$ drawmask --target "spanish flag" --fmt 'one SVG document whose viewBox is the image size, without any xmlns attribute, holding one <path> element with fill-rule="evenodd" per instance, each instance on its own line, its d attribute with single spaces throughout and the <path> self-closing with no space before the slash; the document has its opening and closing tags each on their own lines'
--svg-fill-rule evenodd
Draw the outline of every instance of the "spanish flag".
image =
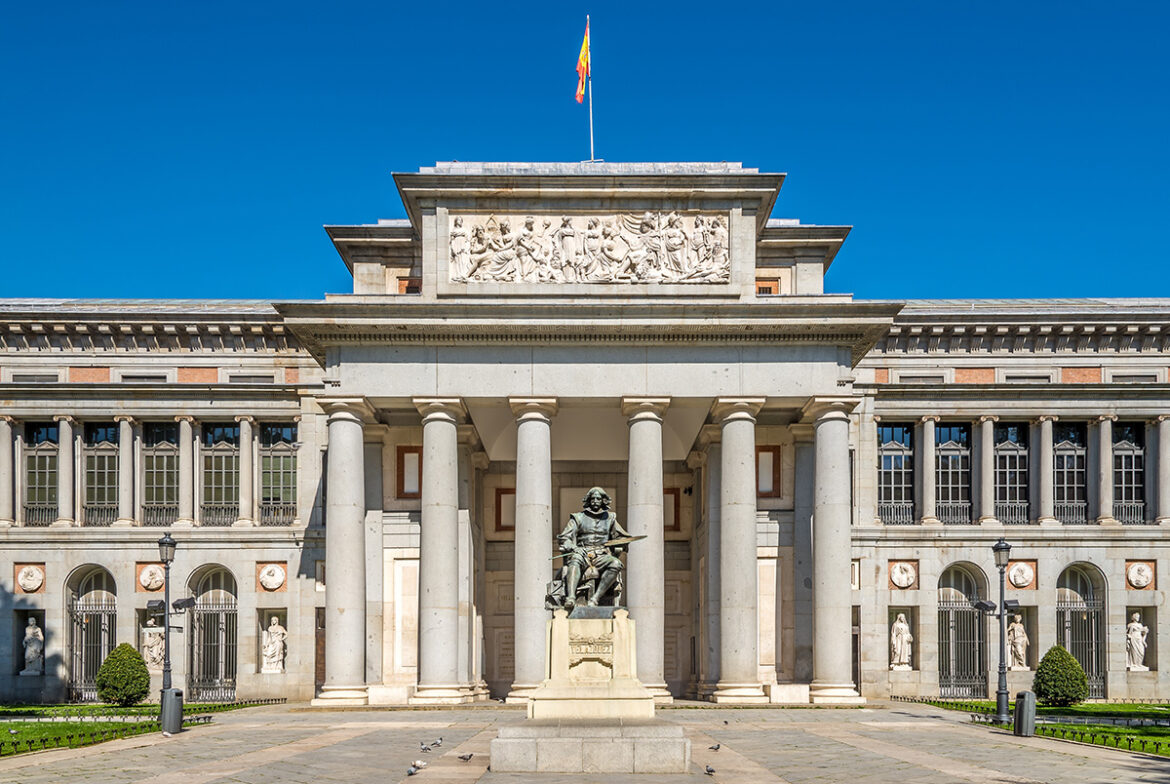
<svg viewBox="0 0 1170 784">
<path fill-rule="evenodd" d="M 582 103 L 585 95 L 587 78 L 589 74 L 590 62 L 589 35 L 589 22 L 587 17 L 587 25 L 576 68 L 579 78 L 575 97 L 578 103 Z"/>
</svg>

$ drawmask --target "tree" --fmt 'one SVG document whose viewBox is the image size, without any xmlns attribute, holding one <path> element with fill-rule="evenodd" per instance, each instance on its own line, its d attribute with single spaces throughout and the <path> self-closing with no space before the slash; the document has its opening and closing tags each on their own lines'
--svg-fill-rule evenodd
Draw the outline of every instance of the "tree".
<svg viewBox="0 0 1170 784">
<path fill-rule="evenodd" d="M 1038 664 L 1033 683 L 1033 690 L 1041 703 L 1052 706 L 1068 706 L 1085 700 L 1089 693 L 1086 673 L 1079 662 L 1062 646 L 1056 645 L 1049 649 Z"/>
<path fill-rule="evenodd" d="M 107 657 L 98 670 L 96 681 L 98 696 L 102 701 L 125 707 L 140 703 L 150 692 L 150 676 L 143 658 L 137 650 L 129 644 L 124 643 L 117 646 Z"/>
</svg>

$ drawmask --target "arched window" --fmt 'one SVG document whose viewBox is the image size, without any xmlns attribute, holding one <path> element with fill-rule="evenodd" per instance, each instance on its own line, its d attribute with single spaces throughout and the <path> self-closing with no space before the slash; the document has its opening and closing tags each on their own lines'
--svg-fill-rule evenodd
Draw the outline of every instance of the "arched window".
<svg viewBox="0 0 1170 784">
<path fill-rule="evenodd" d="M 237 648 L 238 633 L 237 588 L 235 579 L 225 568 L 214 566 L 199 570 L 192 576 L 191 593 L 196 602 L 189 612 L 189 662 L 188 688 L 191 700 L 208 701 L 231 701 L 235 699 L 235 688 L 238 653 Z"/>
<path fill-rule="evenodd" d="M 88 566 L 75 572 L 68 585 L 69 641 L 69 671 L 68 696 L 71 701 L 97 701 L 96 675 L 102 663 L 115 646 L 116 620 L 116 587 L 112 575 L 101 566 Z"/>
<path fill-rule="evenodd" d="M 968 567 L 953 564 L 940 575 L 938 590 L 938 659 L 940 692 L 943 697 L 985 697 L 987 692 L 985 621 L 983 614 L 973 604 L 980 599 L 982 580 Z"/>
<path fill-rule="evenodd" d="M 1057 641 L 1071 653 L 1083 667 L 1088 678 L 1090 698 L 1105 698 L 1104 582 L 1099 572 L 1082 565 L 1073 565 L 1062 571 L 1057 584 Z"/>
</svg>

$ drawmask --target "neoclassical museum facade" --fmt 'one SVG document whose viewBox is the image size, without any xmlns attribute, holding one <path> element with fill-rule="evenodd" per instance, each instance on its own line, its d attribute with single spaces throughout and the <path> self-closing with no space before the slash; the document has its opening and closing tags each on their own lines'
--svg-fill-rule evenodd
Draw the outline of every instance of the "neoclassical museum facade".
<svg viewBox="0 0 1170 784">
<path fill-rule="evenodd" d="M 1087 670 L 1093 697 L 1170 697 L 1170 652 L 1157 643 L 1170 618 L 1163 587 L 1170 571 L 1170 299 L 866 301 L 824 291 L 823 278 L 850 229 L 770 218 L 784 178 L 734 164 L 448 164 L 394 176 L 408 219 L 326 228 L 354 281 L 353 292 L 302 302 L 5 299 L 0 302 L 0 693 L 2 701 L 95 700 L 95 673 L 107 651 L 125 641 L 143 650 L 158 680 L 160 622 L 147 607 L 165 592 L 157 540 L 166 531 L 177 540 L 169 596 L 194 602 L 173 616 L 172 667 L 188 701 L 284 697 L 327 704 L 448 704 L 496 698 L 522 702 L 543 677 L 547 587 L 559 568 L 555 538 L 590 487 L 604 488 L 623 527 L 642 538 L 628 548 L 622 591 L 636 630 L 637 674 L 659 699 L 692 698 L 734 703 L 838 703 L 896 695 L 984 696 L 995 691 L 1000 624 L 979 602 L 997 602 L 1000 582 L 991 547 L 1002 536 L 1012 547 L 1005 575 L 1013 628 L 1011 691 L 1029 686 L 1037 660 L 1053 644 L 1064 644 Z M 42 673 L 29 672 L 24 638 L 32 620 L 44 635 Z M 1145 642 L 1134 662 L 1135 614 Z"/>
</svg>

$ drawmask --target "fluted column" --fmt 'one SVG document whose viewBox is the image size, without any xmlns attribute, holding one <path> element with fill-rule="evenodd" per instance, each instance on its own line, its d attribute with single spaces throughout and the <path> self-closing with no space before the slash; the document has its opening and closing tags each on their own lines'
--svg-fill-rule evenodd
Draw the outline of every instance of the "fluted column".
<svg viewBox="0 0 1170 784">
<path fill-rule="evenodd" d="M 470 701 L 472 695 L 460 688 L 459 665 L 459 534 L 458 525 L 459 495 L 459 464 L 458 424 L 466 411 L 458 398 L 418 398 L 413 401 L 421 416 L 423 429 L 419 585 L 418 653 L 418 684 L 410 704 L 452 704 Z"/>
<path fill-rule="evenodd" d="M 14 433 L 15 419 L 5 415 L 0 415 L 0 527 L 5 527 L 13 525 L 15 521 L 15 483 L 14 460 Z"/>
<path fill-rule="evenodd" d="M 1157 496 L 1158 504 L 1157 515 L 1154 522 L 1160 525 L 1170 525 L 1170 414 L 1164 414 L 1155 419 L 1158 429 L 1158 481 Z M 0 488 L 5 486 L 0 482 Z"/>
<path fill-rule="evenodd" d="M 254 460 L 255 419 L 250 416 L 236 416 L 235 420 L 239 426 L 239 453 L 238 506 L 237 520 L 232 524 L 237 527 L 247 527 L 255 525 Z"/>
<path fill-rule="evenodd" d="M 814 703 L 833 704 L 862 702 L 852 680 L 851 562 L 849 440 L 848 404 L 831 403 L 813 407 L 810 411 L 815 417 L 814 553 L 814 639 L 813 680 L 809 695 Z M 929 433 L 933 438 L 933 421 Z"/>
<path fill-rule="evenodd" d="M 131 526 L 135 524 L 134 503 L 134 429 L 134 419 L 129 416 L 122 415 L 114 417 L 119 426 L 118 463 L 118 516 L 113 526 Z"/>
<path fill-rule="evenodd" d="M 767 701 L 759 676 L 758 637 L 758 580 L 756 518 L 757 504 L 755 438 L 756 415 L 764 404 L 764 398 L 718 399 L 713 412 L 722 430 L 720 585 L 721 589 L 720 650 L 720 678 L 712 698 L 716 703 L 762 703 Z"/>
<path fill-rule="evenodd" d="M 192 526 L 194 522 L 194 418 L 190 416 L 176 416 L 175 419 L 179 426 L 178 441 L 178 511 L 176 524 L 180 526 Z"/>
<path fill-rule="evenodd" d="M 552 544 L 551 419 L 557 411 L 556 398 L 510 398 L 509 403 L 517 421 L 514 571 L 514 679 L 507 701 L 511 703 L 526 703 L 529 696 L 544 678 L 545 626 L 550 613 L 543 606 L 547 585 L 552 573 Z"/>
<path fill-rule="evenodd" d="M 58 506 L 57 519 L 53 526 L 73 526 L 75 519 L 75 436 L 74 438 L 76 420 L 70 416 L 54 416 L 58 426 Z"/>
<path fill-rule="evenodd" d="M 981 416 L 979 420 L 979 445 L 980 461 L 979 512 L 978 522 L 982 524 L 994 524 L 999 522 L 995 510 L 995 450 L 994 427 L 999 418 L 995 416 Z"/>
<path fill-rule="evenodd" d="M 1117 418 L 1113 415 L 1098 416 L 1098 462 L 1097 467 L 1098 497 L 1097 523 L 1105 525 L 1119 524 L 1114 515 L 1114 505 L 1113 446 L 1112 425 Z"/>
<path fill-rule="evenodd" d="M 328 446 L 326 526 L 325 603 L 325 681 L 313 705 L 364 705 L 367 701 L 365 670 L 366 570 L 365 547 L 365 480 L 364 423 L 372 419 L 373 411 L 364 398 L 338 398 L 319 401 L 328 416 Z"/>
<path fill-rule="evenodd" d="M 664 596 L 665 586 L 662 440 L 663 416 L 669 404 L 669 398 L 623 398 L 621 410 L 628 419 L 629 433 L 628 482 L 626 526 L 631 535 L 647 537 L 629 548 L 627 559 L 626 600 L 631 619 L 635 621 L 636 670 L 639 679 L 659 703 L 668 703 L 673 700 L 664 680 Z"/>
<path fill-rule="evenodd" d="M 1052 525 L 1059 522 L 1054 513 L 1054 450 L 1053 423 L 1058 418 L 1049 414 L 1038 417 L 1040 439 L 1038 459 L 1038 523 Z"/>
<path fill-rule="evenodd" d="M 921 524 L 939 524 L 936 507 L 936 446 L 935 425 L 940 420 L 938 416 L 929 415 L 921 418 L 921 475 L 919 479 L 921 483 L 921 497 L 922 501 Z"/>
</svg>

